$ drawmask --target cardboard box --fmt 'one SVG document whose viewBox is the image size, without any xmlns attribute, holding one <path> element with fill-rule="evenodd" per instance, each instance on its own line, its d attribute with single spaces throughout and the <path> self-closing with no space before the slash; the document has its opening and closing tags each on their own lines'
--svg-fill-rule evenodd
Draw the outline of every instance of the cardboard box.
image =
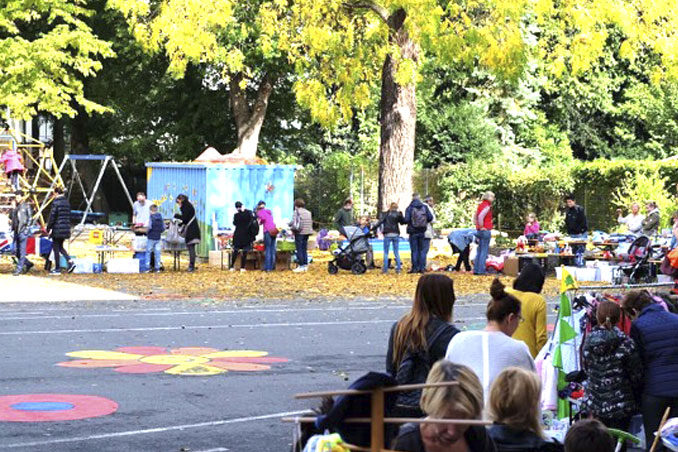
<svg viewBox="0 0 678 452">
<path fill-rule="evenodd" d="M 109 273 L 139 273 L 140 267 L 140 261 L 136 259 L 115 258 L 108 261 L 106 268 Z"/>
<path fill-rule="evenodd" d="M 94 273 L 94 261 L 90 259 L 82 258 L 72 258 L 75 265 L 75 270 L 72 272 L 78 274 L 83 274 Z"/>
<path fill-rule="evenodd" d="M 519 257 L 507 257 L 504 261 L 504 265 L 503 272 L 505 275 L 514 277 L 518 276 L 519 272 Z"/>
<path fill-rule="evenodd" d="M 224 250 L 222 251 L 210 251 L 209 256 L 209 265 L 215 267 L 221 268 L 221 253 L 223 253 L 223 269 L 228 271 L 232 254 L 231 251 Z M 251 251 L 247 253 L 245 268 L 247 271 L 260 269 L 259 264 L 258 252 Z M 239 254 L 234 266 L 235 270 L 241 270 L 241 255 Z M 262 264 L 263 266 L 263 259 Z"/>
<path fill-rule="evenodd" d="M 208 261 L 208 265 L 212 267 L 221 267 L 222 263 L 223 258 L 223 264 L 226 269 L 228 266 L 230 254 L 228 251 L 222 250 L 214 250 L 209 252 Z"/>
<path fill-rule="evenodd" d="M 275 271 L 291 270 L 291 265 L 293 252 L 279 251 L 276 254 L 276 262 Z M 263 269 L 264 265 L 265 252 L 261 251 L 256 252 L 256 256 L 258 263 L 258 268 Z M 248 255 L 248 265 L 249 263 L 249 253 Z"/>
</svg>

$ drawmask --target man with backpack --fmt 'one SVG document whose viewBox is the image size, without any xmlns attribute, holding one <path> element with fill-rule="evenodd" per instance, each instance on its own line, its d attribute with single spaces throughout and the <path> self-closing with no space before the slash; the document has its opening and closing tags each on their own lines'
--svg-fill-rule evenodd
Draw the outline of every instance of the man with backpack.
<svg viewBox="0 0 678 452">
<path fill-rule="evenodd" d="M 412 201 L 406 210 L 405 217 L 405 221 L 407 225 L 407 232 L 409 236 L 409 240 L 411 253 L 412 267 L 409 273 L 424 273 L 426 265 L 426 257 L 425 236 L 427 229 L 429 223 L 433 221 L 433 216 L 430 210 L 421 200 L 419 194 L 414 193 L 412 197 Z"/>
<path fill-rule="evenodd" d="M 242 203 L 239 201 L 235 203 L 236 211 L 233 221 L 235 228 L 233 239 L 233 249 L 230 262 L 230 271 L 235 271 L 235 264 L 238 254 L 241 253 L 241 262 L 240 271 L 244 273 L 246 265 L 247 252 L 251 250 L 252 244 L 258 233 L 259 225 L 253 212 L 243 207 Z"/>
</svg>

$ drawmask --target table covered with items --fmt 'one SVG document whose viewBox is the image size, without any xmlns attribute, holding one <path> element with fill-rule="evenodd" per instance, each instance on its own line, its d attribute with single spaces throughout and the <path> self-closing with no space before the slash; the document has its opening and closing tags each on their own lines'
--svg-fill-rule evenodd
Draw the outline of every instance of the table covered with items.
<svg viewBox="0 0 678 452">
<path fill-rule="evenodd" d="M 608 234 L 601 232 L 595 232 L 586 240 L 569 238 L 554 234 L 541 234 L 538 239 L 519 238 L 516 242 L 516 249 L 504 253 L 504 273 L 511 276 L 517 275 L 524 266 L 532 262 L 538 263 L 548 275 L 554 273 L 561 279 L 561 269 L 566 268 L 581 281 L 596 281 L 619 284 L 649 283 L 671 279 L 661 277 L 660 267 L 670 241 L 668 237 L 657 237 L 653 239 L 647 237 L 623 234 Z"/>
</svg>

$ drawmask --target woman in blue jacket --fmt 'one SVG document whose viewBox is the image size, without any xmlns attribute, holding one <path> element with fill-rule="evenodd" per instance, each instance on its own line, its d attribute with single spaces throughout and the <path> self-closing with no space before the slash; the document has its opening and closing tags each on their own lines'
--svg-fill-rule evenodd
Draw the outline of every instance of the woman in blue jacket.
<svg viewBox="0 0 678 452">
<path fill-rule="evenodd" d="M 643 418 L 647 444 L 652 444 L 663 414 L 667 408 L 671 408 L 670 417 L 678 417 L 678 315 L 667 312 L 661 305 L 655 303 L 648 291 L 630 291 L 622 301 L 622 307 L 633 320 L 630 335 L 635 342 L 643 362 L 644 379 L 641 400 L 641 411 Z"/>
</svg>

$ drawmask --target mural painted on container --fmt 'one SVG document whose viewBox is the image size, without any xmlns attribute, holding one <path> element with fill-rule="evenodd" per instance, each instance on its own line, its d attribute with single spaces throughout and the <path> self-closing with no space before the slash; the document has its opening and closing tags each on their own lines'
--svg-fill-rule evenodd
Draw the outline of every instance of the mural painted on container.
<svg viewBox="0 0 678 452">
<path fill-rule="evenodd" d="M 253 210 L 259 201 L 265 201 L 268 209 L 272 212 L 274 219 L 278 225 L 287 225 L 291 219 L 293 211 L 294 193 L 294 170 L 289 167 L 281 166 L 240 167 L 230 168 L 224 167 L 211 169 L 207 174 L 208 200 L 208 218 L 215 221 L 221 228 L 231 225 L 235 209 L 234 205 L 236 201 L 241 201 L 246 208 Z"/>
<path fill-rule="evenodd" d="M 198 376 L 209 376 L 223 374 L 229 372 L 256 372 L 269 370 L 273 364 L 278 364 L 288 362 L 286 358 L 269 357 L 268 352 L 253 350 L 220 350 L 208 347 L 185 347 L 169 349 L 164 347 L 150 346 L 117 347 L 114 351 L 100 350 L 83 350 L 67 353 L 67 356 L 80 359 L 57 363 L 57 366 L 75 368 L 113 368 L 116 372 L 125 373 L 165 373 L 175 375 Z"/>
<path fill-rule="evenodd" d="M 0 396 L 0 422 L 34 422 L 67 421 L 85 419 L 109 415 L 117 411 L 119 405 L 112 400 L 103 397 L 87 395 L 61 394 L 21 394 Z"/>
<path fill-rule="evenodd" d="M 205 257 L 214 246 L 212 238 L 214 230 L 231 228 L 236 201 L 240 201 L 249 209 L 253 209 L 259 201 L 264 200 L 271 211 L 277 224 L 284 227 L 290 220 L 293 212 L 295 167 L 287 165 L 255 165 L 233 166 L 216 164 L 212 165 L 199 165 L 187 163 L 148 163 L 147 168 L 147 190 L 149 199 L 159 205 L 161 214 L 166 218 L 171 218 L 178 210 L 175 203 L 176 196 L 181 193 L 187 194 L 189 199 L 196 209 L 197 219 L 202 235 L 202 240 L 198 248 L 199 255 Z"/>
</svg>

